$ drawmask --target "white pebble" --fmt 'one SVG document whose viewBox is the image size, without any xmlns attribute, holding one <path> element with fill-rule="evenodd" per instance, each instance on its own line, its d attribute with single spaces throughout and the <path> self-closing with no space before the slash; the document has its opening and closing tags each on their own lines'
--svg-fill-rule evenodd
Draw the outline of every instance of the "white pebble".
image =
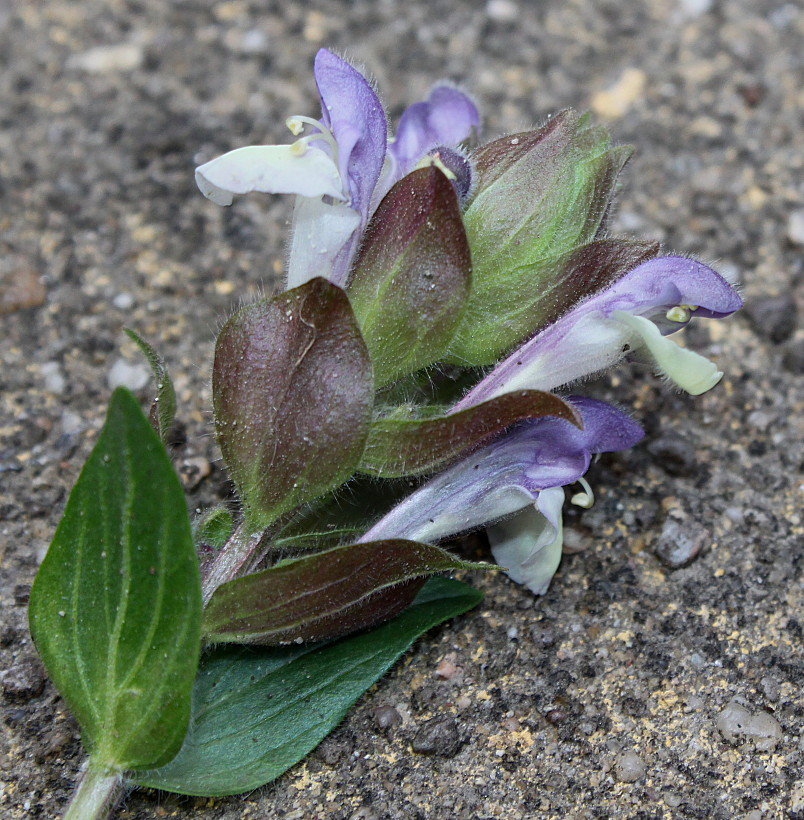
<svg viewBox="0 0 804 820">
<path fill-rule="evenodd" d="M 134 304 L 134 298 L 130 293 L 124 292 L 116 294 L 112 301 L 115 308 L 126 311 L 132 308 Z"/>
<path fill-rule="evenodd" d="M 141 44 L 127 43 L 121 43 L 116 45 L 100 46 L 73 56 L 68 60 L 68 67 L 81 69 L 90 73 L 101 74 L 119 71 L 131 71 L 140 67 L 144 58 L 144 50 Z"/>
<path fill-rule="evenodd" d="M 804 209 L 796 209 L 789 215 L 787 226 L 787 236 L 790 241 L 797 245 L 804 245 Z"/>
<path fill-rule="evenodd" d="M 113 390 L 117 387 L 122 386 L 134 391 L 141 389 L 146 385 L 150 377 L 149 371 L 145 365 L 137 364 L 131 364 L 123 359 L 118 359 L 112 366 L 108 376 L 108 387 Z"/>
<path fill-rule="evenodd" d="M 486 15 L 491 19 L 503 22 L 512 22 L 519 19 L 520 13 L 519 6 L 511 0 L 488 0 L 486 7 Z"/>
<path fill-rule="evenodd" d="M 46 389 L 50 392 L 55 394 L 59 394 L 63 392 L 66 386 L 66 380 L 61 370 L 59 363 L 54 361 L 51 361 L 41 364 L 40 371 L 44 379 Z"/>
<path fill-rule="evenodd" d="M 634 752 L 624 752 L 618 756 L 615 766 L 615 774 L 620 782 L 630 783 L 638 781 L 646 775 L 646 766 L 643 760 Z"/>
<path fill-rule="evenodd" d="M 780 724 L 768 712 L 762 711 L 754 713 L 744 706 L 732 700 L 721 712 L 716 719 L 717 728 L 725 740 L 735 746 L 748 740 L 758 751 L 773 751 L 782 738 L 783 734 Z"/>
<path fill-rule="evenodd" d="M 679 9 L 683 17 L 688 18 L 696 17 L 709 12 L 713 5 L 713 0 L 679 0 Z"/>
</svg>

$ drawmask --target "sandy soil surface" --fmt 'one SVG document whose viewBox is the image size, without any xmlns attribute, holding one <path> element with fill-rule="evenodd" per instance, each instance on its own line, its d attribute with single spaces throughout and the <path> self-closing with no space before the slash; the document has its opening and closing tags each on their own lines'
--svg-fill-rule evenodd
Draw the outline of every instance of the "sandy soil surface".
<svg viewBox="0 0 804 820">
<path fill-rule="evenodd" d="M 191 799 L 145 791 L 132 793 L 117 813 L 119 818 L 506 818 L 804 818 L 802 653 L 802 425 L 804 337 L 796 322 L 802 299 L 804 224 L 800 144 L 802 15 L 785 0 L 529 0 L 286 3 L 239 0 L 102 0 L 0 3 L 0 338 L 0 595 L 2 816 L 55 817 L 64 806 L 83 758 L 76 726 L 39 666 L 26 627 L 27 592 L 78 471 L 99 429 L 112 383 L 123 381 L 148 398 L 145 367 L 121 329 L 131 325 L 156 345 L 168 362 L 177 386 L 185 437 L 177 458 L 193 508 L 226 491 L 211 433 L 209 379 L 214 330 L 234 306 L 276 286 L 290 203 L 277 198 L 244 198 L 225 211 L 204 200 L 193 185 L 193 165 L 238 145 L 286 140 L 285 116 L 318 113 L 310 65 L 320 45 L 345 51 L 373 70 L 393 117 L 442 76 L 467 83 L 484 111 L 486 137 L 533 125 L 564 106 L 588 109 L 635 149 L 614 227 L 696 256 L 741 279 L 748 308 L 732 320 L 694 326 L 685 342 L 717 360 L 727 375 L 719 387 L 699 400 L 677 395 L 644 370 L 625 367 L 594 389 L 631 408 L 649 432 L 642 446 L 600 461 L 589 474 L 599 503 L 567 520 L 569 554 L 546 598 L 536 599 L 501 576 L 477 577 L 487 596 L 479 609 L 431 633 L 359 702 L 343 725 L 312 756 L 272 785 L 241 798 Z"/>
</svg>

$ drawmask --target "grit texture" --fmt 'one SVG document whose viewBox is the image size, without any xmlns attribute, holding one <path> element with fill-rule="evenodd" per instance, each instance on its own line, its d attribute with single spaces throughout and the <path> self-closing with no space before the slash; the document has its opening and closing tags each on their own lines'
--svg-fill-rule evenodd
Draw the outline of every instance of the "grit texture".
<svg viewBox="0 0 804 820">
<path fill-rule="evenodd" d="M 697 256 L 740 280 L 747 308 L 726 322 L 699 322 L 686 333 L 685 344 L 715 359 L 727 375 L 716 389 L 697 400 L 675 393 L 647 371 L 631 365 L 588 388 L 629 408 L 647 429 L 647 440 L 633 450 L 600 459 L 588 476 L 598 495 L 596 507 L 567 516 L 567 555 L 547 596 L 537 599 L 499 574 L 476 577 L 486 596 L 480 608 L 431 632 L 365 697 L 317 751 L 273 784 L 242 797 L 204 800 L 136 790 L 119 807 L 117 818 L 340 820 L 399 818 L 690 818 L 760 820 L 804 817 L 802 650 L 802 427 L 804 336 L 796 318 L 802 307 L 804 208 L 801 201 L 802 19 L 800 6 L 780 0 L 487 0 L 261 2 L 257 0 L 104 0 L 0 3 L 0 278 L 0 501 L 1 815 L 8 818 L 55 817 L 63 810 L 83 759 L 76 725 L 41 669 L 26 627 L 27 593 L 69 492 L 101 425 L 111 386 L 123 382 L 148 399 L 147 369 L 121 328 L 137 328 L 166 358 L 176 383 L 183 431 L 175 452 L 193 509 L 227 492 L 211 430 L 209 378 L 214 331 L 233 308 L 278 285 L 290 203 L 279 198 L 246 197 L 224 210 L 203 199 L 193 184 L 193 165 L 238 145 L 287 140 L 283 120 L 292 113 L 318 114 L 311 62 L 320 45 L 343 51 L 372 70 L 393 117 L 441 77 L 460 81 L 477 96 L 487 137 L 532 126 L 564 106 L 589 110 L 636 150 L 619 197 L 615 229 Z"/>
</svg>

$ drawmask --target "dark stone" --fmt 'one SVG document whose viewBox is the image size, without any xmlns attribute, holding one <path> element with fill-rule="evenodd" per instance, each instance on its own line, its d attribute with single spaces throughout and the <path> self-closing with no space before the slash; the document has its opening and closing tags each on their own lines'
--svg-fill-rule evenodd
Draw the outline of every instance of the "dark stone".
<svg viewBox="0 0 804 820">
<path fill-rule="evenodd" d="M 314 751 L 315 756 L 328 766 L 334 766 L 340 761 L 346 750 L 343 744 L 335 741 L 331 738 L 326 738 Z"/>
<path fill-rule="evenodd" d="M 448 757 L 454 756 L 462 745 L 456 721 L 451 715 L 445 715 L 433 718 L 425 722 L 415 734 L 412 744 L 413 751 L 420 754 Z"/>
<path fill-rule="evenodd" d="M 658 461 L 660 465 L 669 475 L 683 477 L 690 476 L 695 471 L 696 465 L 695 451 L 686 440 L 676 437 L 662 436 L 649 444 L 647 448 L 650 453 Z"/>
<path fill-rule="evenodd" d="M 653 552 L 661 562 L 671 569 L 677 569 L 688 565 L 699 555 L 701 551 L 711 540 L 710 532 L 692 520 L 682 523 L 673 518 L 668 518 L 665 522 L 659 537 L 653 546 Z"/>
<path fill-rule="evenodd" d="M 779 296 L 762 298 L 747 305 L 748 315 L 756 332 L 761 336 L 776 344 L 780 344 L 790 338 L 796 329 L 797 321 L 797 309 L 796 304 L 791 295 L 786 294 Z"/>
<path fill-rule="evenodd" d="M 388 730 L 399 724 L 402 719 L 400 714 L 393 706 L 387 705 L 378 706 L 374 711 L 374 719 L 378 728 L 384 731 Z"/>
<path fill-rule="evenodd" d="M 30 659 L 25 659 L 6 670 L 1 677 L 3 692 L 7 700 L 14 702 L 24 702 L 41 694 L 45 684 L 45 676 L 43 667 L 38 660 Z"/>
<path fill-rule="evenodd" d="M 28 583 L 19 583 L 14 586 L 13 592 L 14 604 L 17 606 L 24 606 L 28 604 L 30 595 L 31 585 Z"/>
<path fill-rule="evenodd" d="M 804 373 L 804 339 L 798 339 L 790 342 L 785 348 L 782 359 L 783 367 L 788 371 L 794 374 L 800 375 Z"/>
<path fill-rule="evenodd" d="M 42 738 L 35 755 L 40 760 L 44 760 L 62 757 L 65 750 L 73 740 L 73 733 L 67 728 L 63 726 L 57 726 L 48 731 Z"/>
<path fill-rule="evenodd" d="M 624 696 L 621 702 L 622 711 L 626 714 L 635 717 L 644 717 L 647 713 L 647 707 L 645 702 L 633 696 Z"/>
</svg>

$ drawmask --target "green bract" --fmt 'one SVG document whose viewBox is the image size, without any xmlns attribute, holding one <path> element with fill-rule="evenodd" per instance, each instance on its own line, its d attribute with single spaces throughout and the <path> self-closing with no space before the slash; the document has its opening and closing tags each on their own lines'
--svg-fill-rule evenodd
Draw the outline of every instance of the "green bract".
<svg viewBox="0 0 804 820">
<path fill-rule="evenodd" d="M 617 175 L 632 151 L 628 146 L 613 147 L 604 127 L 590 126 L 587 118 L 566 110 L 552 119 L 543 128 L 498 139 L 480 148 L 473 156 L 476 177 L 474 190 L 463 217 L 473 262 L 473 288 L 456 337 L 450 348 L 450 360 L 458 364 L 486 365 L 494 363 L 502 354 L 568 309 L 584 295 L 585 282 L 573 275 L 575 250 L 597 237 L 611 200 Z"/>
<path fill-rule="evenodd" d="M 344 291 L 318 277 L 297 288 L 240 309 L 223 327 L 217 341 L 213 374 L 213 394 L 217 434 L 223 455 L 242 501 L 249 534 L 272 524 L 278 517 L 347 480 L 356 468 L 364 448 L 373 402 L 373 381 L 369 354 Z"/>
<path fill-rule="evenodd" d="M 411 172 L 395 185 L 382 201 L 367 229 L 348 289 L 349 297 L 372 357 L 377 388 L 432 363 L 444 355 L 461 318 L 471 285 L 471 260 L 455 189 L 445 175 L 434 165 Z"/>
</svg>

